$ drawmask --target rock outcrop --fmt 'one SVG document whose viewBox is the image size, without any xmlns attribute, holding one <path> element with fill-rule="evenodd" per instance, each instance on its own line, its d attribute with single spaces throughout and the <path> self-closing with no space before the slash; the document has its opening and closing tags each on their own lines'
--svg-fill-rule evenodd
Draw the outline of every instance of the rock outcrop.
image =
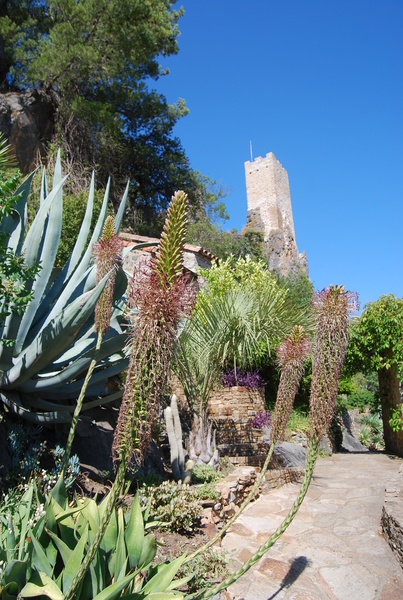
<svg viewBox="0 0 403 600">
<path fill-rule="evenodd" d="M 50 96 L 39 90 L 29 89 L 20 92 L 10 92 L 0 95 L 0 131 L 7 139 L 12 151 L 16 157 L 18 166 L 23 174 L 27 174 L 33 170 L 39 162 L 39 158 L 45 155 L 46 145 L 51 139 L 54 127 L 54 105 Z"/>
</svg>

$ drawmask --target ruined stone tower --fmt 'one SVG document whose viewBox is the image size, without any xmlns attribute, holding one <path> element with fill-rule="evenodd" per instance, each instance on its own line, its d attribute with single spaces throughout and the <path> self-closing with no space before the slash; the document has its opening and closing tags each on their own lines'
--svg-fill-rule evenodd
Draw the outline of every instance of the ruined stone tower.
<svg viewBox="0 0 403 600">
<path fill-rule="evenodd" d="M 264 247 L 270 270 L 275 271 L 282 275 L 302 273 L 308 275 L 308 265 L 305 253 L 299 253 L 296 243 L 292 211 L 288 176 L 287 172 L 276 158 L 273 153 L 268 153 L 265 158 L 259 157 L 252 162 L 246 161 L 245 168 L 247 199 L 247 221 L 246 230 L 262 231 L 264 238 Z"/>
</svg>

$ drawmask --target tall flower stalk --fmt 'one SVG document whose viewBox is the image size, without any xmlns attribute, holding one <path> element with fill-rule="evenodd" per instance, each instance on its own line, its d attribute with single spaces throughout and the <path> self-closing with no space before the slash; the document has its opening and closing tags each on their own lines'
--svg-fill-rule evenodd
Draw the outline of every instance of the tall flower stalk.
<svg viewBox="0 0 403 600">
<path fill-rule="evenodd" d="M 295 326 L 289 337 L 281 342 L 277 350 L 277 363 L 281 372 L 272 426 L 270 432 L 271 442 L 270 447 L 261 471 L 248 495 L 235 513 L 220 530 L 217 535 L 187 558 L 185 562 L 190 561 L 216 543 L 224 534 L 245 509 L 255 495 L 261 483 L 269 465 L 276 443 L 282 439 L 285 431 L 304 369 L 305 362 L 312 350 L 312 345 L 302 326 Z"/>
<path fill-rule="evenodd" d="M 348 316 L 351 309 L 355 309 L 357 305 L 357 298 L 355 294 L 345 291 L 344 286 L 330 286 L 327 290 L 323 290 L 316 295 L 315 304 L 317 322 L 310 402 L 311 433 L 305 468 L 305 476 L 298 495 L 287 516 L 278 528 L 242 567 L 215 587 L 192 594 L 186 597 L 201 600 L 206 600 L 234 583 L 267 552 L 290 525 L 302 504 L 309 487 L 318 455 L 320 439 L 327 431 L 333 418 L 339 378 L 344 360 L 348 342 Z M 273 420 L 275 427 L 268 459 L 274 446 L 274 435 L 281 436 L 284 432 L 284 414 L 291 410 L 286 399 L 288 391 L 295 389 L 291 382 L 299 367 L 293 363 L 291 348 L 288 347 L 290 340 L 279 351 L 279 360 L 283 361 L 286 356 L 290 356 L 289 371 L 290 379 L 285 381 L 283 391 L 279 387 L 278 398 L 284 394 L 283 399 L 279 404 L 278 414 Z M 296 332 L 296 339 L 300 335 Z"/>
<path fill-rule="evenodd" d="M 132 310 L 132 334 L 131 357 L 128 369 L 124 393 L 113 443 L 113 456 L 117 468 L 116 477 L 111 489 L 97 533 L 66 595 L 66 600 L 73 600 L 80 585 L 93 560 L 102 540 L 118 497 L 122 490 L 128 465 L 134 455 L 138 461 L 144 458 L 151 441 L 151 430 L 159 409 L 159 404 L 166 387 L 169 371 L 169 366 L 179 323 L 189 312 L 193 303 L 193 295 L 182 274 L 182 260 L 187 220 L 187 195 L 181 191 L 175 193 L 170 204 L 157 254 L 148 269 L 144 268 L 136 275 L 131 296 Z"/>
<path fill-rule="evenodd" d="M 95 331 L 97 334 L 97 339 L 93 357 L 89 366 L 73 415 L 62 463 L 61 476 L 64 477 L 70 456 L 76 428 L 81 411 L 87 388 L 98 360 L 100 350 L 102 343 L 103 336 L 109 328 L 111 317 L 114 287 L 116 274 L 122 259 L 122 243 L 115 230 L 115 220 L 112 216 L 108 216 L 105 221 L 102 236 L 93 246 L 92 252 L 96 266 L 96 280 L 97 286 L 105 276 L 109 277 L 100 296 L 96 305 L 95 312 Z"/>
<path fill-rule="evenodd" d="M 338 384 L 345 358 L 348 342 L 348 316 L 350 312 L 358 309 L 358 299 L 356 293 L 345 290 L 344 286 L 338 285 L 327 288 L 317 293 L 313 306 L 317 316 L 317 330 L 315 344 L 315 350 L 310 398 L 310 410 L 311 434 L 313 439 L 320 439 L 328 430 L 334 416 L 338 389 Z"/>
</svg>

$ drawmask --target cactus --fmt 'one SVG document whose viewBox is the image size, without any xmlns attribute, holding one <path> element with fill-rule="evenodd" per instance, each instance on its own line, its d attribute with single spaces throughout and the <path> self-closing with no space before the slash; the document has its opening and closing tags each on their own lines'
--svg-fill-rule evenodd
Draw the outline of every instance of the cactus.
<svg viewBox="0 0 403 600">
<path fill-rule="evenodd" d="M 108 274 L 97 284 L 95 267 L 91 262 L 92 247 L 101 234 L 107 211 L 109 192 L 109 182 L 106 189 L 100 214 L 91 238 L 87 245 L 92 216 L 95 185 L 92 175 L 86 212 L 72 255 L 59 274 L 55 268 L 55 260 L 61 235 L 63 199 L 62 188 L 64 181 L 59 152 L 53 179 L 53 189 L 49 192 L 44 171 L 42 178 L 39 210 L 27 233 L 25 216 L 32 175 L 15 191 L 15 210 L 1 220 L 0 229 L 6 233 L 8 248 L 17 256 L 23 256 L 27 268 L 40 264 L 40 269 L 28 291 L 33 297 L 21 315 L 16 312 L 8 316 L 1 328 L 1 337 L 16 340 L 13 346 L 0 347 L 0 398 L 10 411 L 31 422 L 69 422 L 86 373 L 93 357 L 97 338 L 94 325 L 94 308 L 108 280 Z M 100 349 L 98 363 L 90 382 L 83 410 L 120 398 L 122 392 L 108 393 L 107 379 L 121 372 L 128 365 L 128 358 L 124 349 L 127 337 L 122 328 L 124 303 L 122 298 L 127 286 L 127 279 L 122 269 L 117 272 L 111 324 Z M 127 187 L 114 222 L 118 232 L 123 217 L 128 191 Z"/>
<path fill-rule="evenodd" d="M 185 463 L 185 454 L 182 443 L 182 430 L 177 403 L 177 399 L 176 395 L 172 395 L 171 400 L 171 405 L 167 407 L 164 411 L 166 426 L 170 447 L 170 453 L 173 477 L 174 477 L 175 481 L 181 481 L 186 484 L 190 483 L 192 470 L 194 465 L 193 461 L 189 460 Z"/>
</svg>

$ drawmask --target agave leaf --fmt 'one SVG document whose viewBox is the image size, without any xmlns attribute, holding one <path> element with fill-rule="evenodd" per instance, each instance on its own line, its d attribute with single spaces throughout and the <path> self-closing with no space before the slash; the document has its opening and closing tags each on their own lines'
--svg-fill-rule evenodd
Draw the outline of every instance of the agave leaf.
<svg viewBox="0 0 403 600">
<path fill-rule="evenodd" d="M 60 554 L 62 558 L 64 565 L 67 564 L 73 552 L 61 538 L 52 531 L 45 528 L 47 533 L 54 543 Z"/>
<path fill-rule="evenodd" d="M 16 543 L 14 525 L 10 515 L 8 515 L 7 520 L 7 540 L 6 544 L 7 554 L 7 561 L 15 560 L 16 547 Z"/>
<path fill-rule="evenodd" d="M 37 373 L 68 346 L 75 337 L 79 328 L 88 318 L 92 312 L 109 276 L 107 274 L 90 295 L 84 295 L 78 298 L 68 306 L 51 322 L 44 328 L 38 337 L 19 356 L 15 364 L 4 376 L 3 389 L 12 389 L 14 383 L 18 381 L 18 387 L 32 376 Z"/>
<path fill-rule="evenodd" d="M 60 148 L 58 148 L 55 164 L 54 170 L 53 181 L 53 188 L 54 188 L 59 184 L 62 179 L 61 155 L 61 153 Z"/>
<path fill-rule="evenodd" d="M 17 189 L 14 194 L 15 198 L 20 195 L 15 204 L 15 210 L 9 215 L 4 217 L 0 222 L 0 232 L 6 233 L 8 238 L 6 247 L 13 251 L 15 255 L 19 255 L 21 251 L 24 233 L 25 233 L 25 208 L 30 189 L 31 184 L 34 173 L 32 173 Z"/>
<path fill-rule="evenodd" d="M 40 304 L 42 297 L 52 273 L 61 234 L 62 218 L 62 191 L 61 186 L 63 182 L 60 182 L 60 187 L 56 187 L 57 192 L 52 198 L 53 202 L 49 206 L 48 214 L 42 225 L 42 233 L 40 247 L 38 247 L 38 253 L 34 260 L 35 264 L 41 263 L 41 269 L 35 278 L 32 286 L 33 298 L 29 305 L 25 311 L 19 328 L 14 350 L 14 354 L 20 353 L 23 346 L 29 329 L 34 320 L 37 309 Z M 26 243 L 34 243 L 30 235 L 31 230 L 37 231 L 37 227 L 34 227 L 36 219 L 28 233 L 25 244 L 24 244 L 27 264 L 30 264 L 29 259 L 32 250 L 27 251 Z M 38 213 L 38 217 L 45 208 L 51 197 L 51 193 Z"/>
<path fill-rule="evenodd" d="M 154 535 L 149 534 L 144 537 L 143 545 L 138 565 L 140 568 L 144 568 L 152 562 L 156 555 L 157 549 L 157 544 Z"/>
<path fill-rule="evenodd" d="M 33 550 L 32 554 L 31 563 L 38 571 L 45 573 L 48 577 L 52 576 L 53 569 L 51 564 L 47 556 L 44 548 L 36 538 L 32 531 L 30 531 L 30 535 L 33 546 Z"/>
<path fill-rule="evenodd" d="M 152 592 L 165 592 L 187 556 L 185 554 L 170 562 L 157 566 L 155 575 L 147 582 L 142 591 L 143 595 L 149 594 Z"/>
<path fill-rule="evenodd" d="M 53 600 L 64 600 L 64 595 L 53 580 L 43 572 L 33 572 L 31 579 L 24 587 L 21 591 L 21 598 L 38 598 L 45 596 Z"/>
<path fill-rule="evenodd" d="M 92 532 L 96 532 L 99 527 L 100 522 L 100 518 L 99 509 L 95 501 L 91 499 L 88 503 L 87 501 L 82 508 L 82 515 L 86 522 L 87 521 Z"/>
<path fill-rule="evenodd" d="M 19 504 L 19 513 L 21 521 L 20 532 L 18 559 L 21 561 L 22 560 L 25 546 L 26 533 L 28 529 L 28 523 L 31 516 L 31 510 L 34 488 L 32 483 L 26 491 L 23 496 Z"/>
<path fill-rule="evenodd" d="M 114 568 L 114 579 L 118 580 L 122 578 L 122 568 L 124 567 L 127 561 L 127 556 L 126 551 L 124 531 L 124 519 L 123 512 L 122 508 L 119 508 L 117 514 L 117 534 L 115 555 Z M 123 576 L 125 574 L 126 570 L 123 572 Z"/>
<path fill-rule="evenodd" d="M 91 377 L 86 396 L 106 395 L 106 390 L 105 386 L 106 380 L 117 375 L 129 365 L 129 358 L 127 358 L 118 363 L 97 372 Z M 73 399 L 77 397 L 82 387 L 82 380 L 79 379 L 73 382 L 65 384 L 59 387 L 54 387 L 48 390 L 42 390 L 41 394 L 42 398 L 53 398 L 58 397 L 68 399 Z"/>
<path fill-rule="evenodd" d="M 11 582 L 5 585 L 2 589 L 2 594 L 1 596 L 2 600 L 16 600 L 21 589 L 15 581 L 11 581 Z"/>
<path fill-rule="evenodd" d="M 128 551 L 130 568 L 137 568 L 140 564 L 140 558 L 142 553 L 144 541 L 144 526 L 143 517 L 138 498 L 138 492 L 136 494 L 131 507 L 125 533 L 125 538 L 126 546 Z"/>
<path fill-rule="evenodd" d="M 108 554 L 116 547 L 116 543 L 118 527 L 117 522 L 116 511 L 114 510 L 112 514 L 101 543 L 101 548 Z M 103 502 L 99 506 L 99 513 L 101 517 L 104 512 L 106 505 L 106 501 L 108 497 L 106 496 Z"/>
<path fill-rule="evenodd" d="M 71 421 L 71 416 L 74 411 L 75 406 L 69 405 L 61 405 L 53 402 L 35 398 L 32 398 L 27 404 L 30 408 L 52 412 L 53 411 L 66 416 L 68 420 L 64 421 L 58 420 L 58 422 L 67 422 Z M 120 399 L 123 394 L 123 389 L 91 401 L 87 401 L 83 404 L 82 411 L 85 411 Z M 45 416 L 45 413 L 41 413 Z"/>
<path fill-rule="evenodd" d="M 49 510 L 53 511 L 54 516 L 55 520 L 58 513 L 67 505 L 68 501 L 68 497 L 66 488 L 63 476 L 59 476 L 58 480 L 55 486 L 51 489 L 50 494 Z"/>
<path fill-rule="evenodd" d="M 63 183 L 66 178 L 63 179 L 49 194 L 43 204 L 40 208 L 26 236 L 22 249 L 25 259 L 26 264 L 31 267 L 37 265 L 41 255 L 41 250 L 43 243 L 43 238 L 46 233 L 46 224 L 52 209 L 53 201 L 60 205 L 60 210 L 62 207 L 62 202 L 61 191 Z"/>
<path fill-rule="evenodd" d="M 73 356 L 71 356 L 72 363 L 58 374 L 50 373 L 48 377 L 43 373 L 40 379 L 31 379 L 20 386 L 21 392 L 28 393 L 34 391 L 40 392 L 43 390 L 51 389 L 56 387 L 75 378 L 82 373 L 86 371 L 93 358 L 95 348 L 91 348 L 88 352 L 80 354 L 80 349 L 76 353 L 81 357 L 75 361 Z M 102 344 L 99 356 L 99 361 L 111 355 L 122 348 L 127 340 L 127 334 L 120 334 Z M 53 363 L 50 363 L 49 367 L 52 368 Z"/>
<path fill-rule="evenodd" d="M 26 577 L 28 564 L 28 560 L 23 561 L 21 560 L 13 560 L 8 562 L 4 570 L 3 577 L 4 582 L 15 582 L 18 586 L 18 593 L 26 583 Z M 1 596 L 3 599 L 4 593 L 4 588 L 3 590 L 3 595 Z"/>
<path fill-rule="evenodd" d="M 95 183 L 95 177 L 94 172 L 92 174 L 86 210 L 80 229 L 79 233 L 70 258 L 66 265 L 67 267 L 66 278 L 68 279 L 74 270 L 80 259 L 85 249 L 85 247 L 90 230 L 93 211 Z"/>
<path fill-rule="evenodd" d="M 46 199 L 46 198 L 48 194 L 47 185 L 47 181 L 45 168 L 43 168 L 42 173 L 41 181 L 40 196 L 40 205 L 42 205 Z"/>
<path fill-rule="evenodd" d="M 93 600 L 115 600 L 118 596 L 119 592 L 123 590 L 134 578 L 137 574 L 136 570 L 135 572 L 128 575 L 119 581 L 115 582 L 109 586 L 97 595 Z"/>
<path fill-rule="evenodd" d="M 72 581 L 77 573 L 82 562 L 84 557 L 85 546 L 87 542 L 88 536 L 88 525 L 82 533 L 80 538 L 69 558 L 64 570 L 62 578 L 62 586 L 64 593 L 68 590 L 70 586 Z"/>
</svg>

